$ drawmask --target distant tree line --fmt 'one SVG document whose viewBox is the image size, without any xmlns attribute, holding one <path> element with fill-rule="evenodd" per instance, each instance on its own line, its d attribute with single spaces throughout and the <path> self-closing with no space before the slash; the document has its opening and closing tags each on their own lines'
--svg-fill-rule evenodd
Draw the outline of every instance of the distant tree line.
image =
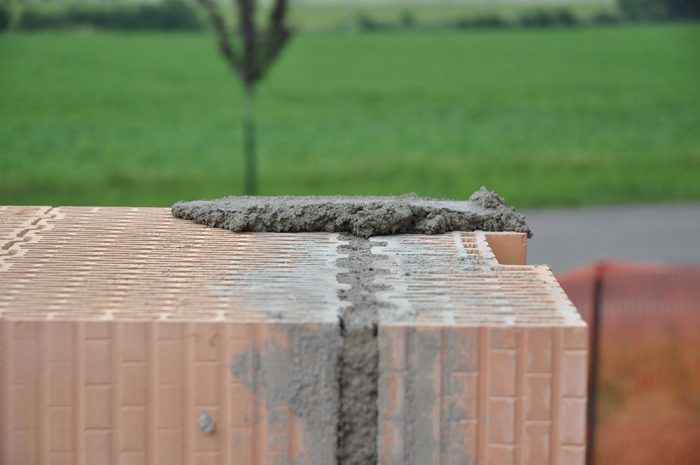
<svg viewBox="0 0 700 465">
<path fill-rule="evenodd" d="M 700 0 L 618 0 L 618 4 L 621 11 L 626 17 L 635 20 L 669 20 L 700 19 Z"/>
<path fill-rule="evenodd" d="M 637 21 L 700 21 L 700 0 L 618 0 L 618 13 L 602 10 L 584 19 L 567 7 L 540 7 L 524 10 L 518 17 L 508 17 L 494 13 L 459 18 L 435 24 L 422 25 L 423 27 L 465 29 L 487 29 L 520 27 L 533 28 L 588 26 L 604 26 Z M 398 21 L 378 20 L 364 12 L 358 13 L 351 27 L 361 30 L 370 31 L 401 29 L 410 29 L 420 27 L 419 22 L 411 10 L 407 9 L 400 14 Z"/>
<path fill-rule="evenodd" d="M 464 17 L 438 23 L 421 26 L 410 10 L 405 10 L 401 15 L 398 22 L 383 21 L 375 19 L 365 13 L 359 13 L 356 18 L 352 27 L 356 29 L 367 31 L 377 31 L 382 30 L 424 28 L 455 29 L 490 29 L 523 27 L 528 28 L 570 27 L 584 25 L 612 25 L 621 23 L 624 19 L 619 15 L 606 11 L 599 12 L 586 19 L 581 18 L 569 9 L 560 7 L 551 7 L 549 8 L 537 8 L 525 11 L 520 16 L 513 18 L 495 14 L 486 14 Z"/>
<path fill-rule="evenodd" d="M 104 4 L 75 4 L 51 9 L 26 7 L 21 10 L 14 22 L 13 28 L 20 30 L 63 29 L 81 27 L 88 27 L 96 29 L 121 30 L 198 30 L 203 28 L 203 24 L 193 7 L 183 0 L 164 0 L 157 3 L 140 3 L 126 5 Z M 6 28 L 11 24 L 10 12 L 8 7 L 3 8 L 0 3 L 0 30 L 4 22 Z"/>
<path fill-rule="evenodd" d="M 81 27 L 88 27 L 96 29 L 127 30 L 199 30 L 204 28 L 204 20 L 196 13 L 191 0 L 166 0 L 156 3 L 78 3 L 46 8 L 29 5 L 11 10 L 8 0 L 0 0 L 0 31 L 11 28 L 21 30 L 55 29 Z M 410 9 L 404 10 L 395 21 L 380 20 L 372 17 L 368 12 L 359 12 L 349 26 L 354 29 L 365 31 L 419 28 L 445 28 L 468 29 L 514 27 L 567 27 L 581 25 L 610 25 L 628 21 L 661 21 L 700 20 L 700 0 L 617 0 L 619 13 L 602 11 L 584 20 L 569 9 L 561 7 L 537 8 L 525 11 L 515 18 L 494 14 L 464 17 L 438 23 L 421 23 Z"/>
</svg>

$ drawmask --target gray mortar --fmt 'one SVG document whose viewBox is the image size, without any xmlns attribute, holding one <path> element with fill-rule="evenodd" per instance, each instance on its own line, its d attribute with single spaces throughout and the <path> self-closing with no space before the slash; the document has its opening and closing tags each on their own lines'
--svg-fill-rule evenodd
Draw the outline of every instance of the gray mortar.
<svg viewBox="0 0 700 465">
<path fill-rule="evenodd" d="M 445 200 L 422 198 L 412 194 L 402 196 L 366 197 L 333 196 L 327 197 L 297 197 L 291 196 L 269 197 L 225 197 L 220 199 L 179 202 L 172 206 L 171 211 L 174 216 L 210 226 L 240 232 L 343 232 L 366 238 L 381 235 L 413 233 L 422 234 L 437 234 L 452 231 L 511 231 L 531 233 L 525 219 L 496 194 L 482 187 L 466 201 Z"/>
<path fill-rule="evenodd" d="M 284 334 L 290 334 L 290 346 L 274 344 L 274 338 L 265 342 L 260 349 L 250 348 L 234 358 L 229 367 L 232 375 L 252 391 L 263 397 L 271 429 L 278 422 L 287 423 L 287 418 L 278 418 L 276 407 L 289 406 L 295 418 L 300 422 L 304 453 L 296 458 L 288 457 L 288 465 L 327 465 L 335 461 L 337 442 L 336 432 L 338 401 L 338 364 L 342 341 L 337 327 L 332 325 L 322 325 L 316 328 L 298 325 L 286 330 Z"/>
<path fill-rule="evenodd" d="M 350 284 L 349 290 L 341 291 L 341 298 L 352 303 L 341 315 L 343 345 L 339 362 L 339 399 L 337 464 L 342 465 L 364 465 L 377 463 L 377 436 L 378 407 L 377 403 L 379 371 L 378 367 L 379 357 L 377 334 L 378 313 L 383 309 L 388 309 L 390 305 L 377 299 L 376 292 L 381 287 L 374 282 L 374 278 L 379 272 L 373 263 L 381 257 L 372 254 L 370 240 L 354 236 L 346 236 L 349 246 L 341 246 L 339 251 L 348 253 L 348 257 L 337 260 L 339 265 L 349 271 L 338 275 L 338 282 Z"/>
<path fill-rule="evenodd" d="M 197 419 L 197 423 L 199 427 L 205 434 L 209 435 L 213 434 L 216 430 L 216 424 L 213 418 L 206 412 L 201 412 Z"/>
</svg>

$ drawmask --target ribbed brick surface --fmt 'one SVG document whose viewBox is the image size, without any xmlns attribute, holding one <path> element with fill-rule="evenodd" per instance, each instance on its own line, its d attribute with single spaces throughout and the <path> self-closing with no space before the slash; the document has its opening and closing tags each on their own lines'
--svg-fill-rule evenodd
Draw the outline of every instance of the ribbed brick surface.
<svg viewBox="0 0 700 465">
<path fill-rule="evenodd" d="M 380 459 L 382 464 L 459 464 L 470 463 L 508 465 L 525 464 L 584 464 L 587 343 L 587 332 L 584 324 L 545 266 L 502 266 L 495 260 L 482 233 L 454 233 L 435 236 L 393 236 L 376 238 L 374 252 L 387 257 L 382 266 L 388 271 L 377 280 L 388 288 L 379 295 L 396 305 L 396 310 L 383 316 L 379 327 L 380 363 L 379 403 L 380 407 Z"/>
<path fill-rule="evenodd" d="M 0 464 L 324 464 L 335 464 L 335 414 L 338 408 L 337 363 L 341 348 L 338 314 L 348 304 L 339 298 L 339 246 L 347 242 L 336 234 L 236 234 L 171 218 L 168 209 L 0 207 Z M 499 265 L 483 232 L 421 236 L 394 236 L 371 238 L 381 290 L 378 297 L 393 304 L 380 315 L 378 338 L 380 357 L 378 450 L 381 464 L 577 464 L 583 461 L 586 349 L 586 328 L 546 267 Z M 504 234 L 494 245 L 500 255 L 519 262 L 525 251 Z M 301 373 L 312 381 L 300 388 L 315 402 L 310 406 L 285 394 Z M 205 411 L 216 423 L 216 433 L 207 436 L 197 425 L 197 417 Z"/>
<path fill-rule="evenodd" d="M 389 312 L 380 319 L 383 324 L 423 324 L 516 325 L 584 325 L 580 317 L 559 286 L 549 269 L 544 266 L 504 266 L 499 264 L 491 250 L 483 233 L 455 232 L 433 236 L 411 235 L 389 236 L 374 238 L 373 253 L 388 258 L 375 263 L 387 271 L 376 280 L 388 289 L 379 293 L 382 299 L 392 302 L 398 308 L 393 312 Z"/>
<path fill-rule="evenodd" d="M 317 415 L 334 415 L 336 404 L 323 399 L 335 399 L 334 365 L 326 362 L 328 354 L 318 353 L 312 358 L 295 356 L 311 335 L 321 338 L 338 337 L 333 326 L 306 325 L 302 330 L 291 325 L 268 323 L 230 323 L 56 322 L 2 321 L 0 325 L 4 364 L 1 387 L 3 401 L 0 463 L 11 465 L 52 464 L 163 464 L 287 464 L 289 456 L 301 463 L 333 463 L 335 451 L 335 432 L 332 424 L 316 429 L 294 414 L 290 405 L 280 402 L 274 394 L 277 387 L 260 379 L 260 374 L 284 363 L 293 371 L 306 372 L 311 368 L 324 367 L 319 373 Z M 197 426 L 197 418 L 203 411 L 216 421 L 216 434 L 206 435 Z M 231 374 L 230 361 L 243 357 L 250 359 L 246 365 L 250 371 L 239 379 Z M 273 357 L 265 356 L 272 343 L 284 348 Z M 306 450 L 313 447 L 314 462 L 302 457 Z"/>
<path fill-rule="evenodd" d="M 380 327 L 381 378 L 379 387 L 381 463 L 388 464 L 569 464 L 584 464 L 586 381 L 585 377 L 587 336 L 584 329 L 525 327 L 518 328 L 409 326 Z"/>
<path fill-rule="evenodd" d="M 336 282 L 338 234 L 234 234 L 172 218 L 167 209 L 91 208 L 62 207 L 53 209 L 45 216 L 40 209 L 33 215 L 0 212 L 0 223 L 5 223 L 7 216 L 18 226 L 8 229 L 9 253 L 0 256 L 0 267 L 8 271 L 2 275 L 3 291 L 0 295 L 0 314 L 5 318 L 93 319 L 192 321 L 261 320 L 282 312 L 286 320 L 336 322 L 340 285 Z M 27 225 L 33 223 L 51 231 L 48 235 Z"/>
</svg>

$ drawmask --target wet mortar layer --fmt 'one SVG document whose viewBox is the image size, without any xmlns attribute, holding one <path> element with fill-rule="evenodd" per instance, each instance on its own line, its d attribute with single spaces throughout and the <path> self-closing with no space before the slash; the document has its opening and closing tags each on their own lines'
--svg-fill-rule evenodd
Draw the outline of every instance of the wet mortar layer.
<svg viewBox="0 0 700 465">
<path fill-rule="evenodd" d="M 382 271 L 377 269 L 374 264 L 375 260 L 380 260 L 382 256 L 372 255 L 370 240 L 352 235 L 345 235 L 348 245 L 339 247 L 339 251 L 348 253 L 347 258 L 338 259 L 338 265 L 349 271 L 338 275 L 338 282 L 351 285 L 348 289 L 341 292 L 341 298 L 352 303 L 340 315 L 343 342 L 339 363 L 339 399 L 337 461 L 338 465 L 364 465 L 377 463 L 378 405 L 379 353 L 377 335 L 378 314 L 381 310 L 390 308 L 390 304 L 378 300 L 376 293 L 382 286 L 374 282 L 375 276 Z"/>
<path fill-rule="evenodd" d="M 436 234 L 453 231 L 505 231 L 524 232 L 531 236 L 531 232 L 523 217 L 512 208 L 497 194 L 482 187 L 466 201 L 445 200 L 422 198 L 414 194 L 380 197 L 296 197 L 290 196 L 268 197 L 226 197 L 219 199 L 175 203 L 171 209 L 174 216 L 210 226 L 240 232 L 332 232 L 347 233 L 366 238 L 373 236 L 396 234 Z"/>
</svg>

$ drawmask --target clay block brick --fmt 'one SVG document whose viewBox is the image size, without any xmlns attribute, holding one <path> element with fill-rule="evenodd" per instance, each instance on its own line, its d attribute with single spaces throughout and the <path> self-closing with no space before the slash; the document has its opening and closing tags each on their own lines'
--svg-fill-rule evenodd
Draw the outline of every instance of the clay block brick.
<svg viewBox="0 0 700 465">
<path fill-rule="evenodd" d="M 545 374 L 535 374 L 527 376 L 525 390 L 526 397 L 525 420 L 533 420 L 550 421 L 552 413 L 551 404 L 552 386 L 551 375 Z"/>
<path fill-rule="evenodd" d="M 146 448 L 147 432 L 147 413 L 145 408 L 135 407 L 121 407 L 120 412 L 119 423 L 121 431 L 119 436 L 120 448 L 121 451 L 142 451 Z"/>
<path fill-rule="evenodd" d="M 490 367 L 489 373 L 490 377 L 489 382 L 491 396 L 502 396 L 513 397 L 516 393 L 516 355 L 514 351 L 491 350 L 489 361 Z"/>
<path fill-rule="evenodd" d="M 147 401 L 148 381 L 147 377 L 148 373 L 145 364 L 143 365 L 131 365 L 122 367 L 119 376 L 120 380 L 121 404 L 127 406 L 136 406 L 145 405 Z"/>
<path fill-rule="evenodd" d="M 489 413 L 489 429 L 488 434 L 491 441 L 497 444 L 514 444 L 515 440 L 515 399 L 492 399 L 488 405 Z"/>
<path fill-rule="evenodd" d="M 12 433 L 8 442 L 12 446 L 9 450 L 9 456 L 8 463 L 34 465 L 38 465 L 39 461 L 39 451 L 37 447 L 38 444 L 36 431 L 32 430 L 19 430 Z"/>
<path fill-rule="evenodd" d="M 112 350 L 111 341 L 107 340 L 85 340 L 83 355 L 86 367 L 85 371 L 87 384 L 110 384 L 112 379 L 112 374 L 111 370 L 112 364 Z"/>
<path fill-rule="evenodd" d="M 420 237 L 391 236 L 380 238 L 387 243 L 375 251 L 387 256 L 395 272 L 379 277 L 380 283 L 388 287 L 381 295 L 398 302 L 399 310 L 411 315 L 403 320 L 389 314 L 380 323 L 378 338 L 383 370 L 392 370 L 379 385 L 380 406 L 402 405 L 400 416 L 392 408 L 380 409 L 380 455 L 385 463 L 425 465 L 443 463 L 558 465 L 580 460 L 585 430 L 586 327 L 547 269 L 542 267 L 502 266 L 486 253 L 478 234 L 471 237 L 462 232 L 461 239 L 470 245 L 461 248 L 454 235 L 444 235 L 445 240 L 422 241 Z M 403 254 L 407 248 L 423 257 L 421 262 Z M 418 334 L 430 334 L 429 344 L 419 339 Z M 395 347 L 402 347 L 401 357 L 395 357 Z M 455 261 L 444 252 L 454 249 Z M 407 462 L 405 457 L 419 457 Z"/>
<path fill-rule="evenodd" d="M 103 429 L 110 428 L 112 420 L 112 411 L 111 407 L 112 397 L 112 388 L 104 386 L 88 386 L 78 393 L 85 399 L 81 401 L 85 407 L 83 423 L 87 429 Z"/>
<path fill-rule="evenodd" d="M 119 324 L 120 352 L 120 358 L 122 362 L 142 362 L 146 360 L 147 328 L 144 324 L 125 323 Z"/>
<path fill-rule="evenodd" d="M 75 412 L 70 408 L 51 408 L 48 413 L 48 419 L 47 423 L 48 431 L 48 447 L 49 451 L 71 451 L 74 443 L 75 429 L 73 424 Z"/>
<path fill-rule="evenodd" d="M 529 423 L 525 425 L 524 450 L 524 462 L 530 464 L 550 464 L 550 451 L 551 447 L 550 434 L 550 424 L 546 422 L 544 423 Z"/>
<path fill-rule="evenodd" d="M 511 465 L 515 463 L 515 451 L 513 446 L 503 445 L 498 445 L 494 446 L 489 446 L 489 464 L 496 465 Z"/>
<path fill-rule="evenodd" d="M 10 413 L 8 416 L 12 425 L 13 429 L 17 430 L 28 429 L 37 429 L 37 414 L 38 410 L 37 393 L 37 389 L 35 385 L 31 384 L 22 384 L 20 385 L 15 385 L 10 388 L 10 397 L 12 401 L 8 403 Z"/>
<path fill-rule="evenodd" d="M 167 209 L 48 207 L 0 207 L 0 250 L 0 281 L 5 292 L 0 297 L 0 465 L 55 463 L 85 465 L 157 464 L 330 465 L 336 463 L 341 341 L 339 310 L 348 305 L 340 298 L 340 247 L 348 242 L 337 234 L 233 233 L 174 219 Z M 380 314 L 376 340 L 379 356 L 377 452 L 379 463 L 389 465 L 471 464 L 582 465 L 584 454 L 587 330 L 546 267 L 525 266 L 526 237 L 519 233 L 457 232 L 432 236 L 412 235 L 372 238 L 371 253 L 377 256 L 377 299 L 392 303 L 392 311 Z M 208 435 L 197 423 L 204 412 L 216 426 Z"/>
<path fill-rule="evenodd" d="M 13 358 L 11 362 L 14 369 L 13 377 L 15 383 L 25 384 L 34 382 L 38 368 L 38 354 L 37 343 L 35 339 L 24 339 L 16 338 L 13 342 Z"/>
<path fill-rule="evenodd" d="M 78 339 L 77 335 L 86 335 L 90 322 L 76 322 L 71 332 L 76 336 L 70 360 L 86 361 L 77 380 L 73 374 L 73 362 L 52 362 L 44 351 L 34 359 L 55 369 L 46 372 L 46 378 L 55 382 L 43 384 L 41 377 L 17 369 L 7 381 L 11 405 L 3 423 L 10 426 L 8 435 L 2 438 L 11 445 L 0 463 L 29 463 L 34 459 L 38 429 L 46 430 L 45 450 L 38 451 L 59 461 L 79 452 L 91 463 L 149 463 L 150 456 L 162 463 L 192 463 L 212 461 L 226 463 L 248 457 L 253 464 L 257 457 L 265 457 L 273 463 L 279 463 L 280 457 L 294 453 L 299 463 L 304 463 L 306 452 L 312 450 L 312 464 L 332 458 L 335 453 L 335 430 L 324 425 L 308 422 L 295 411 L 294 397 L 284 398 L 284 385 L 278 385 L 266 378 L 286 362 L 289 375 L 310 369 L 332 382 L 335 365 L 307 367 L 307 363 L 317 364 L 326 358 L 322 351 L 313 359 L 292 358 L 316 331 L 320 341 L 339 336 L 335 327 L 291 324 L 256 325 L 246 346 L 226 343 L 226 324 L 219 329 L 218 360 L 195 361 L 195 335 L 207 332 L 210 328 L 196 328 L 196 322 L 177 339 L 147 340 L 146 346 L 154 345 L 142 361 L 116 356 L 115 349 L 122 355 L 125 339 L 118 340 L 121 331 L 110 331 L 111 339 Z M 318 397 L 312 398 L 323 418 L 330 418 L 337 408 L 337 388 L 333 382 L 319 384 Z M 216 433 L 207 436 L 197 425 L 197 416 L 205 410 L 216 423 Z M 154 335 L 153 323 L 143 323 L 138 333 Z M 46 339 L 36 343 L 46 351 L 50 346 Z M 228 353 L 227 347 L 238 347 L 241 353 Z M 52 407 L 40 412 L 37 408 L 43 403 Z M 0 330 L 5 331 L 5 322 L 0 322 Z M 158 357 L 155 345 L 161 346 Z M 207 349 L 207 360 L 213 356 Z M 231 364 L 240 365 L 232 371 Z M 38 334 L 51 334 L 42 330 Z"/>
<path fill-rule="evenodd" d="M 585 442 L 585 423 L 586 403 L 584 398 L 566 398 L 562 400 L 561 411 L 559 422 L 561 430 L 561 440 L 563 444 L 572 445 L 583 445 Z"/>
<path fill-rule="evenodd" d="M 47 361 L 73 361 L 75 353 L 75 336 L 73 332 L 75 326 L 65 322 L 59 322 L 47 328 Z"/>
<path fill-rule="evenodd" d="M 155 463 L 158 465 L 182 465 L 182 456 L 180 453 L 182 442 L 182 433 L 177 430 L 159 430 L 155 436 Z"/>
<path fill-rule="evenodd" d="M 584 350 L 565 351 L 562 360 L 562 391 L 564 395 L 568 396 L 585 398 L 587 391 L 587 381 L 586 377 L 587 369 L 587 352 Z"/>
<path fill-rule="evenodd" d="M 524 233 L 508 232 L 486 232 L 485 237 L 498 263 L 505 265 L 525 265 L 527 261 L 527 235 Z"/>
<path fill-rule="evenodd" d="M 180 427 L 183 417 L 183 412 L 182 410 L 184 391 L 183 387 L 179 385 L 161 386 L 157 387 L 156 404 L 156 422 L 159 428 L 176 428 Z"/>
<path fill-rule="evenodd" d="M 563 446 L 561 453 L 561 458 L 560 462 L 563 464 L 572 465 L 585 465 L 585 448 L 579 447 Z"/>
<path fill-rule="evenodd" d="M 73 465 L 77 463 L 75 454 L 71 452 L 50 452 L 48 455 L 48 462 L 52 465 Z"/>
<path fill-rule="evenodd" d="M 106 465 L 111 463 L 111 435 L 109 431 L 105 430 L 91 431 L 88 430 L 83 433 L 84 437 L 85 463 L 94 464 L 102 464 Z"/>
<path fill-rule="evenodd" d="M 531 373 L 547 373 L 551 372 L 552 360 L 552 333 L 550 329 L 537 328 L 528 330 L 527 361 L 527 371 Z"/>
</svg>

